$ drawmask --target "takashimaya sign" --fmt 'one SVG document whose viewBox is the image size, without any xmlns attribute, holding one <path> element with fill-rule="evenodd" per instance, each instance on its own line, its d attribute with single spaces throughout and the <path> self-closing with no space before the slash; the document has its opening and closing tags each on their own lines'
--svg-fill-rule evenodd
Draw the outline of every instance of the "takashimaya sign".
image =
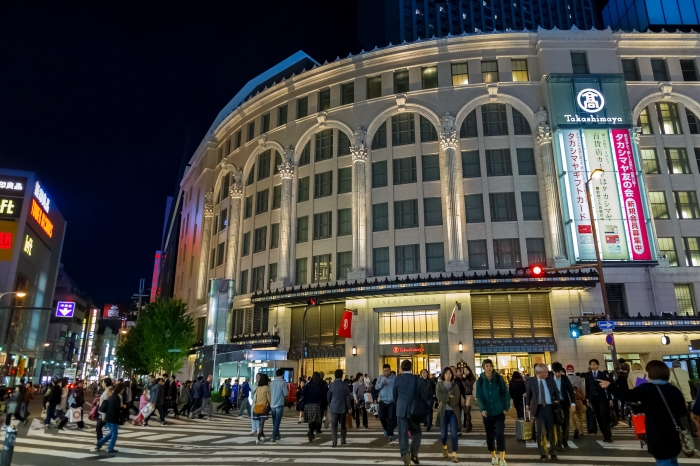
<svg viewBox="0 0 700 466">
<path fill-rule="evenodd" d="M 580 91 L 576 98 L 576 102 L 579 108 L 585 112 L 592 114 L 597 113 L 603 110 L 605 105 L 605 99 L 602 93 L 595 89 L 587 88 Z M 595 116 L 591 115 L 585 116 L 565 114 L 567 123 L 591 123 L 614 124 L 622 124 L 622 117 Z"/>
</svg>

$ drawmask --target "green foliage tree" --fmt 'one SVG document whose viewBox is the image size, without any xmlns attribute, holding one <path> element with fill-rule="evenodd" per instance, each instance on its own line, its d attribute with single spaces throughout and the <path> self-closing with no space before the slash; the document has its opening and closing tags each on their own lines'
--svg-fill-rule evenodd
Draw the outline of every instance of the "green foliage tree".
<svg viewBox="0 0 700 466">
<path fill-rule="evenodd" d="M 177 298 L 159 299 L 149 304 L 142 310 L 137 325 L 143 333 L 143 343 L 141 347 L 144 356 L 149 362 L 148 366 L 153 368 L 152 373 L 156 368 L 169 373 L 175 372 L 182 368 L 191 345 L 195 342 L 196 334 L 195 320 L 187 313 L 186 303 Z M 179 349 L 181 352 L 168 352 L 172 349 Z"/>
<path fill-rule="evenodd" d="M 125 371 L 137 374 L 145 374 L 153 372 L 155 367 L 149 366 L 149 361 L 145 356 L 143 349 L 143 343 L 144 337 L 142 327 L 137 325 L 131 328 L 121 339 L 119 344 L 116 349 L 117 364 L 123 367 Z"/>
</svg>

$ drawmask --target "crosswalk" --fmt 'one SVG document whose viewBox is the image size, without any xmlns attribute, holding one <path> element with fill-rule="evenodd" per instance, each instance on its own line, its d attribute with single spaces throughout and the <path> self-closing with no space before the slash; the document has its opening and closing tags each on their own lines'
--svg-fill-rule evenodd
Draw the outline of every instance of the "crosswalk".
<svg viewBox="0 0 700 466">
<path fill-rule="evenodd" d="M 250 434 L 251 428 L 250 419 L 216 414 L 213 419 L 175 420 L 169 418 L 167 426 L 153 425 L 146 427 L 139 427 L 128 424 L 120 427 L 115 454 L 89 451 L 95 444 L 95 423 L 85 419 L 85 427 L 82 431 L 69 424 L 64 431 L 45 430 L 39 419 L 34 419 L 26 436 L 18 436 L 13 464 L 23 465 L 61 464 L 61 460 L 79 460 L 88 464 L 123 463 L 166 464 L 191 464 L 205 462 L 209 465 L 232 465 L 252 463 L 305 464 L 401 465 L 397 441 L 390 442 L 384 437 L 379 421 L 371 417 L 369 429 L 348 429 L 347 444 L 337 448 L 332 447 L 330 431 L 325 429 L 311 444 L 307 439 L 307 425 L 297 423 L 297 418 L 288 414 L 283 418 L 280 430 L 283 439 L 276 444 L 255 445 L 256 436 Z M 592 436 L 570 442 L 572 449 L 559 456 L 560 462 L 569 462 L 578 466 L 614 464 L 653 464 L 653 460 L 634 438 L 634 434 L 629 427 L 621 425 L 612 431 L 617 442 L 610 444 L 601 443 L 602 438 Z M 461 462 L 472 464 L 490 464 L 490 457 L 487 451 L 483 425 L 477 421 L 474 426 L 474 431 L 459 438 L 459 457 Z M 512 421 L 506 425 L 509 466 L 539 462 L 537 447 L 534 442 L 520 443 L 515 441 L 515 427 Z M 447 460 L 443 458 L 439 431 L 435 427 L 429 432 L 424 432 L 421 453 L 421 465 L 445 464 Z M 271 418 L 265 424 L 265 432 L 268 440 L 272 430 Z"/>
</svg>

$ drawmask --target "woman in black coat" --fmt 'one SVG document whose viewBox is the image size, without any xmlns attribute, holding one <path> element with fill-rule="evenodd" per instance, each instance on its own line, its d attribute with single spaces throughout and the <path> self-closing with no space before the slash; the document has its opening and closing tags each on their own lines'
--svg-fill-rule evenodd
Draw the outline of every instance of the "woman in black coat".
<svg viewBox="0 0 700 466">
<path fill-rule="evenodd" d="M 108 453 L 117 453 L 118 451 L 114 449 L 118 435 L 120 413 L 122 409 L 126 408 L 126 405 L 123 400 L 123 395 L 126 387 L 126 383 L 118 383 L 114 389 L 113 393 L 108 400 L 108 404 L 105 419 L 105 421 L 109 429 L 109 433 L 100 440 L 97 443 L 95 447 L 92 451 L 100 451 L 102 447 L 105 443 L 109 442 L 108 449 Z"/>
<path fill-rule="evenodd" d="M 520 419 L 524 419 L 524 402 L 523 397 L 526 393 L 526 389 L 525 382 L 522 376 L 518 371 L 513 372 L 509 386 L 510 395 L 517 413 L 517 417 Z"/>
</svg>

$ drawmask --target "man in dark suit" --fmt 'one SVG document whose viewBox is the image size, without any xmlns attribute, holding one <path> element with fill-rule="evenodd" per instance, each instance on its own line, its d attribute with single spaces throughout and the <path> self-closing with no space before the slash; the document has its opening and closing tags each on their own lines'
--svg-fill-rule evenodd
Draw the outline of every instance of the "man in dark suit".
<svg viewBox="0 0 700 466">
<path fill-rule="evenodd" d="M 410 466 L 412 460 L 414 464 L 419 464 L 417 455 L 420 448 L 422 433 L 420 423 L 423 419 L 417 419 L 412 417 L 410 411 L 411 404 L 414 400 L 426 406 L 429 400 L 425 384 L 421 383 L 418 377 L 411 374 L 412 364 L 411 360 L 404 360 L 401 364 L 402 374 L 396 377 L 394 384 L 393 393 L 396 404 L 396 414 L 398 421 L 398 429 L 400 453 L 405 465 Z M 409 440 L 408 436 L 409 430 L 411 435 L 410 454 L 409 453 Z"/>
<path fill-rule="evenodd" d="M 328 386 L 327 399 L 331 420 L 332 447 L 337 447 L 337 434 L 338 422 L 341 427 L 341 445 L 346 445 L 346 434 L 347 430 L 346 423 L 346 417 L 353 407 L 353 399 L 348 384 L 343 381 L 343 370 L 338 368 L 335 372 L 335 381 Z"/>
<path fill-rule="evenodd" d="M 530 409 L 531 414 L 535 416 L 538 446 L 542 460 L 546 460 L 549 455 L 552 461 L 556 461 L 558 457 L 554 454 L 550 455 L 547 446 L 547 440 L 549 440 L 551 452 L 555 452 L 557 443 L 554 431 L 554 404 L 560 402 L 561 397 L 554 381 L 548 377 L 548 367 L 544 364 L 540 363 L 535 365 L 535 377 L 529 379 L 527 383 L 526 394 L 526 402 Z"/>
<path fill-rule="evenodd" d="M 602 380 L 610 382 L 610 379 L 607 374 L 599 370 L 599 362 L 596 358 L 589 361 L 589 372 L 585 374 L 585 388 L 587 401 L 587 405 L 593 409 L 599 427 L 604 437 L 604 442 L 608 443 L 612 443 L 610 422 L 610 410 L 612 402 L 607 389 L 602 388 L 598 382 Z"/>
<path fill-rule="evenodd" d="M 561 397 L 561 406 L 563 413 L 563 425 L 557 425 L 557 446 L 559 450 L 569 449 L 568 443 L 570 427 L 570 415 L 576 411 L 575 397 L 572 382 L 567 378 L 566 372 L 561 363 L 557 362 L 553 362 L 551 366 L 553 371 L 550 377 L 555 383 Z"/>
</svg>

